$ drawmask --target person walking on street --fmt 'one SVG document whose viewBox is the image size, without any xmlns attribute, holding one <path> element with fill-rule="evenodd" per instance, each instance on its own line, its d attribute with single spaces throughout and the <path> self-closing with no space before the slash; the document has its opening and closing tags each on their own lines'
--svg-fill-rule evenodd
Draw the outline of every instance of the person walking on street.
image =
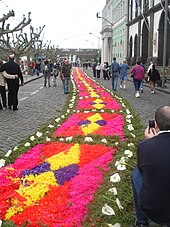
<svg viewBox="0 0 170 227">
<path fill-rule="evenodd" d="M 64 63 L 61 70 L 61 78 L 63 82 L 64 92 L 64 94 L 68 94 L 69 92 L 69 83 L 71 74 L 71 70 L 72 68 L 71 64 L 70 64 L 68 59 L 66 59 L 65 58 Z"/>
<path fill-rule="evenodd" d="M 92 66 L 93 73 L 94 79 L 96 76 L 96 67 L 97 65 L 95 61 Z"/>
<path fill-rule="evenodd" d="M 24 84 L 23 77 L 20 67 L 15 61 L 14 63 L 14 55 L 10 55 L 9 57 L 9 61 L 7 63 L 3 64 L 0 71 L 2 71 L 0 72 L 6 71 L 7 74 L 13 75 L 17 74 L 18 76 L 18 78 L 12 79 L 6 79 L 8 88 L 8 107 L 9 109 L 13 108 L 13 112 L 14 111 L 18 110 L 18 99 L 19 83 L 21 80 L 21 85 L 23 85 Z"/>
<path fill-rule="evenodd" d="M 97 79 L 100 79 L 100 75 L 102 68 L 101 64 L 99 63 L 97 63 L 96 70 L 97 75 Z"/>
<path fill-rule="evenodd" d="M 170 195 L 169 197 L 170 189 L 170 153 L 170 112 L 170 105 L 166 105 L 158 108 L 155 113 L 155 120 L 149 122 L 149 126 L 145 129 L 145 140 L 139 143 L 137 150 L 137 167 L 133 170 L 132 175 L 132 186 L 134 197 L 134 202 L 136 214 L 136 221 L 130 226 L 145 227 L 149 227 L 149 219 L 153 222 L 162 226 L 170 227 Z"/>
<path fill-rule="evenodd" d="M 50 62 L 51 61 L 47 60 L 44 62 L 44 87 L 46 87 L 48 81 L 48 85 L 50 88 L 51 84 L 50 86 L 51 71 L 52 71 Z"/>
<path fill-rule="evenodd" d="M 135 94 L 136 98 L 139 98 L 140 96 L 139 89 L 140 91 L 141 81 L 143 81 L 145 72 L 144 73 L 144 68 L 140 65 L 140 61 L 137 61 L 135 66 L 130 70 L 130 72 L 133 76 L 133 80 L 135 89 Z"/>
<path fill-rule="evenodd" d="M 7 109 L 7 105 L 6 94 L 6 89 L 5 84 L 6 86 L 6 82 L 5 78 L 12 79 L 18 78 L 18 75 L 12 75 L 8 74 L 4 71 L 5 72 L 0 72 L 0 92 L 2 99 L 2 105 L 0 100 L 0 110 Z M 3 62 L 0 58 L 0 70 L 2 66 L 3 64 Z"/>
<path fill-rule="evenodd" d="M 40 75 L 41 65 L 40 61 L 37 61 L 35 65 L 35 72 L 38 77 Z"/>
<path fill-rule="evenodd" d="M 54 86 L 57 86 L 56 80 L 58 75 L 59 75 L 59 69 L 57 64 L 55 62 L 54 65 L 53 64 L 52 68 L 53 82 Z"/>
<path fill-rule="evenodd" d="M 120 88 L 126 89 L 127 74 L 127 72 L 129 68 L 129 67 L 126 62 L 125 59 L 122 64 L 120 66 L 120 77 L 121 83 Z"/>
<path fill-rule="evenodd" d="M 35 65 L 33 61 L 31 60 L 28 65 L 28 66 L 30 70 L 30 75 L 33 76 L 34 75 L 34 71 Z"/>
<path fill-rule="evenodd" d="M 114 56 L 113 61 L 113 63 L 111 65 L 111 72 L 112 86 L 112 90 L 116 91 L 117 88 L 118 78 L 120 70 L 119 64 L 116 62 L 116 58 Z"/>
<path fill-rule="evenodd" d="M 105 81 L 107 79 L 110 80 L 109 71 L 109 66 L 108 62 L 104 62 L 103 71 L 103 77 Z"/>
<path fill-rule="evenodd" d="M 155 93 L 155 85 L 158 80 L 160 80 L 160 76 L 159 72 L 156 68 L 154 64 L 153 64 L 151 69 L 150 69 L 148 73 L 150 86 L 151 92 L 152 94 Z"/>
</svg>

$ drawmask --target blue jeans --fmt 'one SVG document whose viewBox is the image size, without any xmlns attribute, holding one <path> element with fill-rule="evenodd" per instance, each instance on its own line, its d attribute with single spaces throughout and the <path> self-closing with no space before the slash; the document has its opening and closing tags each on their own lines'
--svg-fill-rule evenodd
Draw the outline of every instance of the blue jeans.
<svg viewBox="0 0 170 227">
<path fill-rule="evenodd" d="M 136 214 L 137 219 L 139 223 L 144 224 L 148 223 L 148 218 L 145 216 L 140 208 L 139 203 L 140 194 L 141 188 L 143 181 L 143 177 L 141 173 L 137 167 L 136 167 L 132 173 L 131 177 L 133 193 L 134 195 L 134 199 Z"/>
<path fill-rule="evenodd" d="M 141 80 L 133 79 L 135 90 L 136 92 L 139 91 L 141 84 L 142 81 Z"/>
<path fill-rule="evenodd" d="M 112 90 L 114 90 L 115 91 L 117 87 L 118 79 L 118 75 L 114 76 L 116 75 L 112 75 Z"/>
<path fill-rule="evenodd" d="M 32 77 L 34 74 L 34 68 L 30 68 L 30 73 Z"/>
<path fill-rule="evenodd" d="M 68 88 L 69 90 L 69 85 L 70 77 L 65 77 L 63 81 L 64 91 L 64 93 L 68 93 L 69 92 Z"/>
</svg>

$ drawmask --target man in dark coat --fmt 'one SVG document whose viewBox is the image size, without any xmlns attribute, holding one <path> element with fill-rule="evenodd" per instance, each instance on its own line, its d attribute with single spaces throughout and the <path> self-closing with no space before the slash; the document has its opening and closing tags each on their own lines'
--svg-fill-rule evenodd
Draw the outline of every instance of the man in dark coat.
<svg viewBox="0 0 170 227">
<path fill-rule="evenodd" d="M 19 84 L 19 80 L 21 81 L 21 85 L 23 85 L 23 76 L 20 68 L 18 64 L 14 62 L 14 55 L 10 55 L 9 57 L 9 61 L 2 66 L 0 70 L 1 71 L 5 71 L 9 74 L 15 75 L 16 73 L 18 76 L 18 78 L 14 79 L 6 79 L 8 87 L 8 107 L 9 109 L 13 108 L 13 112 L 14 111 L 18 110 L 17 105 L 18 107 L 18 98 Z"/>
<path fill-rule="evenodd" d="M 144 227 L 149 227 L 149 219 L 158 224 L 165 225 L 168 227 L 170 226 L 170 161 L 170 105 L 166 105 L 161 107 L 156 110 L 155 117 L 155 121 L 151 121 L 149 125 L 145 131 L 145 140 L 141 142 L 138 146 L 137 151 L 137 166 L 132 174 L 132 182 L 137 220 L 133 226 Z"/>
</svg>

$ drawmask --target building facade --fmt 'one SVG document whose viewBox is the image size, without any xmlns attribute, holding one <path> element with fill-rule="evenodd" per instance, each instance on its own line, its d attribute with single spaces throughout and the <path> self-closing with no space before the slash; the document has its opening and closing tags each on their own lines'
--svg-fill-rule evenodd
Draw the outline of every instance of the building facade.
<svg viewBox="0 0 170 227">
<path fill-rule="evenodd" d="M 141 58 L 144 63 L 149 63 L 152 59 L 156 64 L 161 65 L 163 64 L 163 56 L 164 34 L 164 26 L 166 21 L 167 25 L 167 37 L 166 60 L 166 65 L 170 64 L 169 63 L 170 53 L 170 18 L 169 9 L 170 1 L 166 0 L 129 0 L 128 2 L 129 16 L 127 25 L 129 30 L 128 49 L 128 59 L 131 63 L 135 62 L 137 58 Z M 168 1 L 168 10 L 167 8 L 168 14 L 166 20 L 165 19 L 165 1 Z"/>
<path fill-rule="evenodd" d="M 103 21 L 102 24 L 102 32 L 101 30 L 103 44 L 102 47 L 102 60 L 105 61 L 105 59 L 109 61 L 115 56 L 119 62 L 126 58 L 130 64 L 134 64 L 139 57 L 145 63 L 149 63 L 151 59 L 153 61 L 159 65 L 163 64 L 165 30 L 165 23 L 167 23 L 166 61 L 166 65 L 170 65 L 170 0 L 107 0 L 104 8 L 102 14 Z M 165 1 L 167 1 L 168 8 L 166 10 L 165 5 Z M 109 24 L 105 19 L 106 19 L 113 24 Z M 167 16 L 165 19 L 165 14 Z"/>
<path fill-rule="evenodd" d="M 112 61 L 112 57 L 116 57 L 117 61 L 120 62 L 127 58 L 128 48 L 127 41 L 127 37 L 128 33 L 126 23 L 127 25 L 128 17 L 128 8 L 127 0 L 108 0 L 103 10 L 102 15 L 103 22 L 102 25 L 102 32 L 101 30 L 102 38 L 102 44 L 103 42 L 102 49 L 102 58 L 103 62 L 107 60 L 110 64 Z"/>
</svg>

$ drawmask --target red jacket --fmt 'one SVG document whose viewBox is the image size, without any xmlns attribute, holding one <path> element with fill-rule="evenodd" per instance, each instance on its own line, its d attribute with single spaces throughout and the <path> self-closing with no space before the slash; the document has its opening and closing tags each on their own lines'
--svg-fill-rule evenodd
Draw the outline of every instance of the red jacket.
<svg viewBox="0 0 170 227">
<path fill-rule="evenodd" d="M 144 68 L 141 66 L 137 64 L 130 70 L 130 73 L 133 73 L 134 77 L 132 78 L 139 80 L 143 80 L 144 79 L 145 71 L 144 73 Z"/>
</svg>

